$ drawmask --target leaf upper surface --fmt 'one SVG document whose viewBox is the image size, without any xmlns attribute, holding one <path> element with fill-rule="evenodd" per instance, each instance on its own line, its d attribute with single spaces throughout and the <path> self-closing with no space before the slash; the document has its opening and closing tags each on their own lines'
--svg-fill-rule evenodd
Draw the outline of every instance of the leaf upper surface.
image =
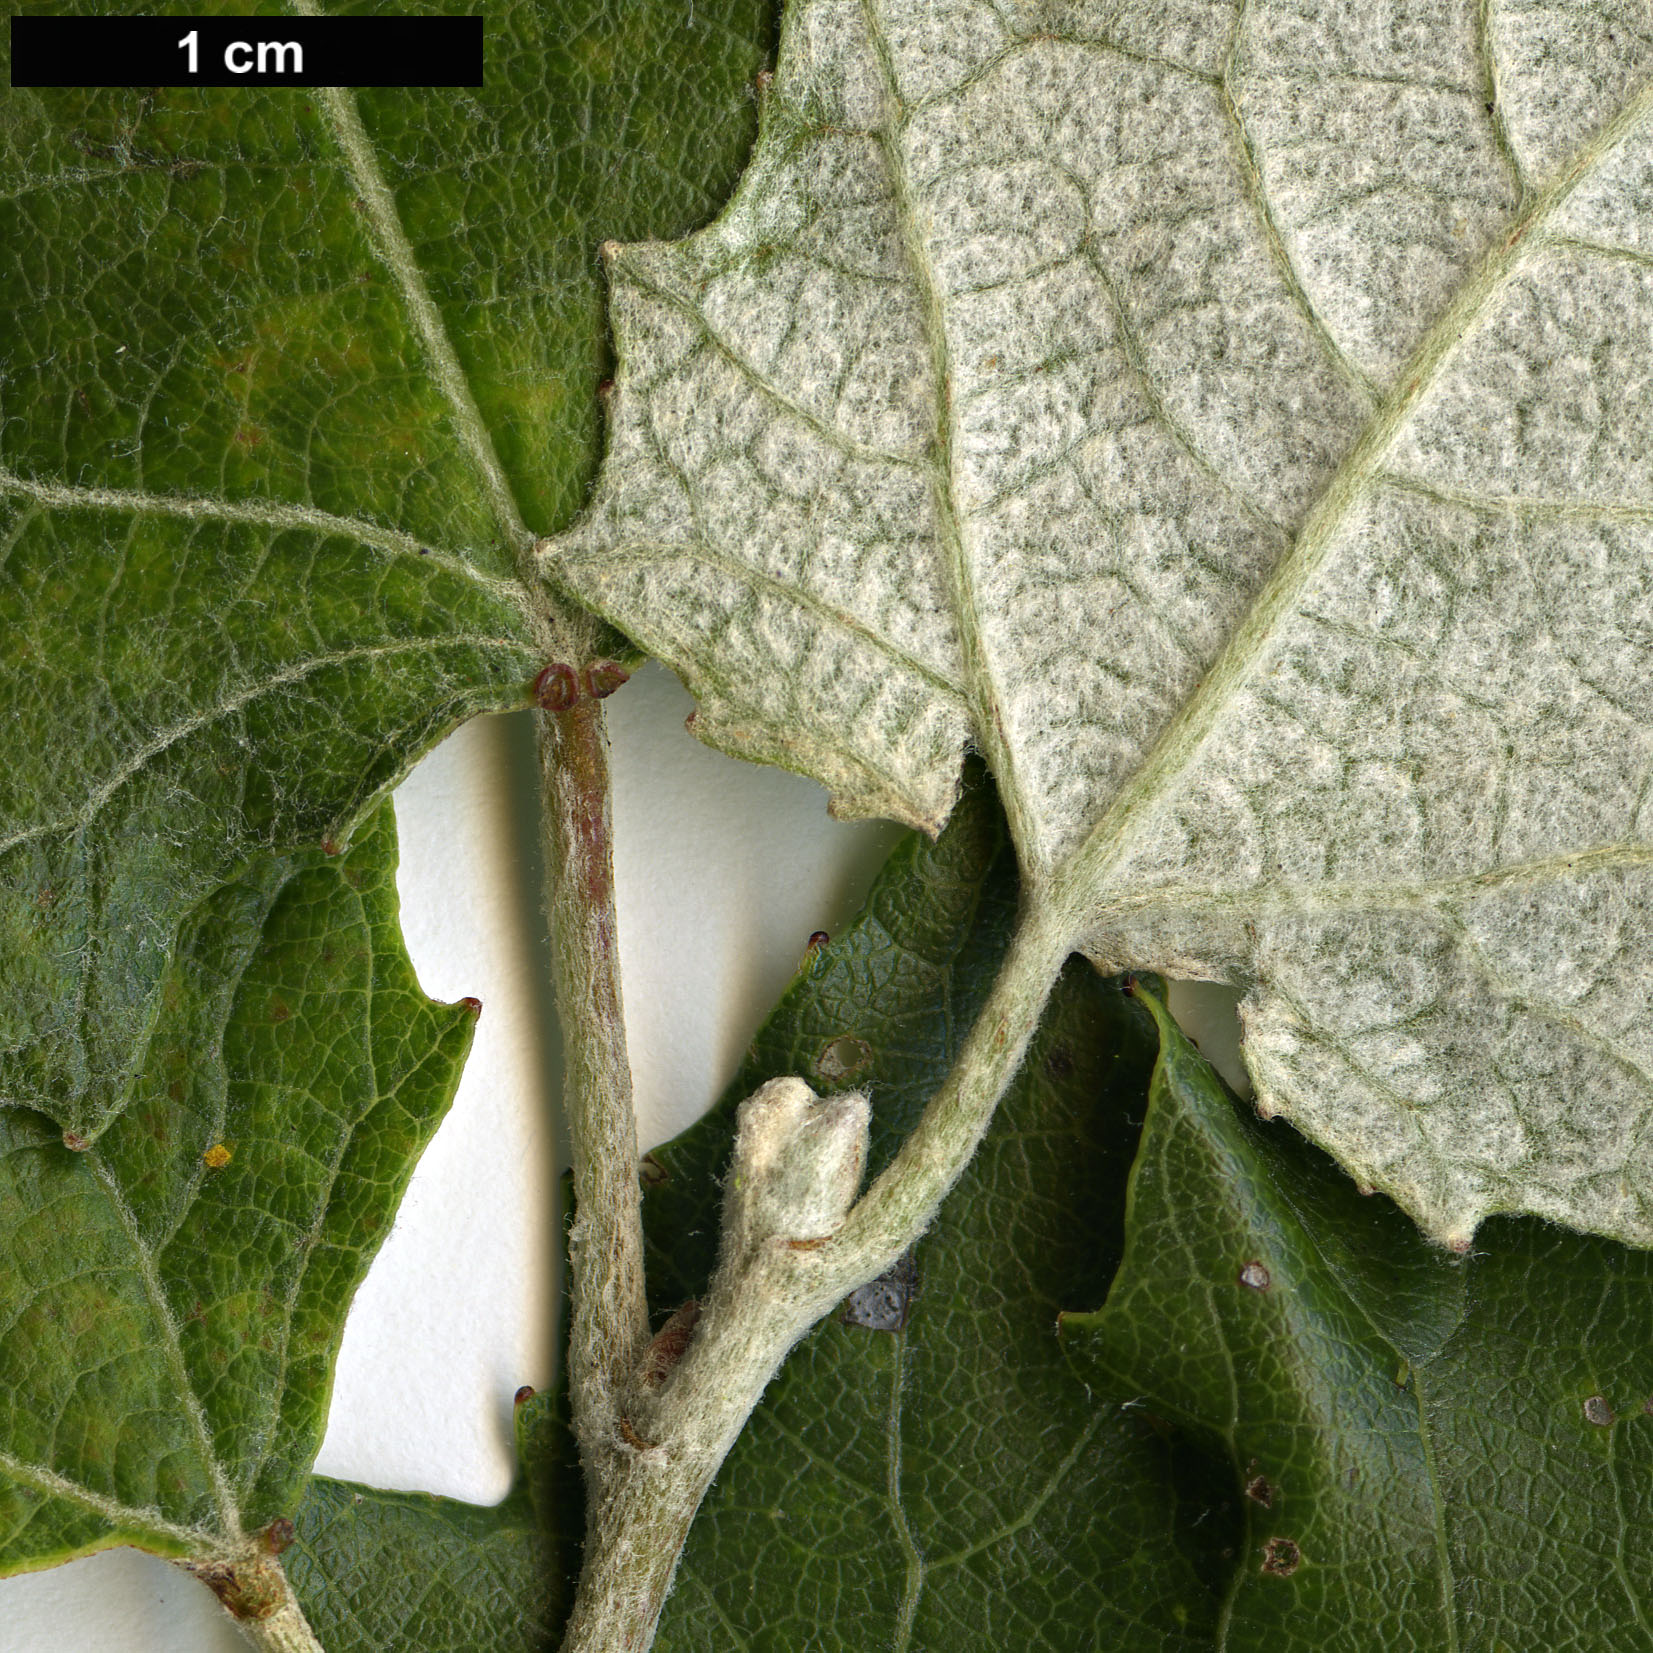
<svg viewBox="0 0 1653 1653">
<path fill-rule="evenodd" d="M 884 812 L 933 830 L 951 808 L 962 749 L 974 742 L 995 769 L 1025 874 L 1098 961 L 1245 984 L 1247 1055 L 1261 1096 L 1456 1246 L 1491 1212 L 1528 1211 L 1649 1244 L 1653 932 L 1646 917 L 1653 804 L 1653 503 L 1645 341 L 1653 302 L 1651 38 L 1583 5 L 1276 3 L 1220 8 L 808 1 L 792 10 L 754 164 L 724 218 L 686 243 L 621 248 L 609 265 L 621 362 L 609 456 L 591 515 L 547 554 L 546 567 L 690 680 L 707 739 L 818 775 L 848 813 Z"/>
<path fill-rule="evenodd" d="M 252 1533 L 296 1508 L 323 1431 L 332 1370 L 349 1300 L 388 1229 L 414 1163 L 451 1099 L 475 1021 L 470 1007 L 432 1005 L 419 989 L 396 929 L 393 829 L 387 804 L 341 857 L 274 858 L 214 895 L 191 920 L 160 991 L 162 1009 L 137 1059 L 137 1076 L 111 1127 L 92 1144 L 23 1109 L 0 1112 L 0 1203 L 8 1262 L 0 1281 L 0 1572 L 41 1566 L 117 1543 L 194 1557 L 233 1552 Z"/>
<path fill-rule="evenodd" d="M 1139 1008 L 1077 961 L 1058 987 L 1030 1057 L 955 1193 L 910 1256 L 910 1271 L 863 1287 L 789 1356 L 720 1472 L 691 1533 L 659 1634 L 661 1649 L 999 1649 L 1079 1650 L 1116 1645 L 1183 1653 L 1211 1644 L 1234 1509 L 1226 1477 L 1176 1437 L 1077 1379 L 1058 1345 L 1055 1319 L 1069 1292 L 1102 1291 L 1119 1253 L 1123 1175 L 1135 1142 L 1132 1099 L 1140 1097 L 1155 1039 Z M 856 923 L 812 955 L 759 1036 L 723 1107 L 660 1150 L 644 1209 L 657 1311 L 701 1292 L 717 1242 L 717 1175 L 726 1167 L 737 1101 L 773 1075 L 802 1072 L 827 1089 L 864 1088 L 872 1098 L 874 1170 L 917 1120 L 992 982 L 1012 926 L 1014 863 L 990 789 L 975 784 L 936 845 L 914 837 L 894 852 Z"/>
<path fill-rule="evenodd" d="M 1653 1449 L 1652 1370 L 1643 1330 L 1653 1299 L 1651 1259 L 1596 1238 L 1562 1234 L 1531 1219 L 1488 1224 L 1472 1258 L 1451 1261 L 1427 1247 L 1391 1205 L 1362 1197 L 1301 1141 L 1248 1117 L 1158 1006 L 1163 1042 L 1132 1183 L 1126 1255 L 1101 1313 L 1064 1318 L 1064 1343 L 1100 1387 L 1142 1395 L 1146 1406 L 1217 1441 L 1245 1489 L 1243 1527 L 1216 1644 L 1231 1650 L 1490 1650 L 1528 1647 L 1653 1648 L 1644 1602 L 1652 1569 L 1646 1469 Z"/>
</svg>

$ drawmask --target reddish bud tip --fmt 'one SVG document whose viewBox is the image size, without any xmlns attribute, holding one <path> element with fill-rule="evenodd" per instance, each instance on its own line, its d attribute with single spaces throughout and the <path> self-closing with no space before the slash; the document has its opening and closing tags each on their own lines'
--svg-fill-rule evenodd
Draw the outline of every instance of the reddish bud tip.
<svg viewBox="0 0 1653 1653">
<path fill-rule="evenodd" d="M 606 403 L 612 395 L 614 387 L 614 381 L 608 377 L 598 382 L 597 389 L 597 395 L 600 401 Z"/>
<path fill-rule="evenodd" d="M 585 674 L 585 682 L 588 693 L 595 699 L 605 699 L 629 680 L 630 673 L 613 660 L 602 660 L 588 667 Z"/>
<path fill-rule="evenodd" d="M 811 933 L 808 942 L 808 946 L 811 951 L 817 950 L 830 942 L 830 934 L 822 929 Z"/>
<path fill-rule="evenodd" d="M 264 1529 L 263 1538 L 266 1549 L 273 1555 L 279 1555 L 289 1548 L 295 1538 L 295 1527 L 291 1518 L 279 1517 L 273 1521 Z"/>
<path fill-rule="evenodd" d="M 684 728 L 692 734 L 695 733 L 697 726 L 698 712 L 692 712 L 685 718 Z"/>
<path fill-rule="evenodd" d="M 329 856 L 337 856 L 341 851 L 341 847 L 335 839 L 330 836 L 323 839 L 320 846 L 323 853 Z"/>
<path fill-rule="evenodd" d="M 570 709 L 580 697 L 580 687 L 574 668 L 564 663 L 555 663 L 543 669 L 536 679 L 533 688 L 534 701 L 541 709 L 551 712 L 561 712 Z"/>
<path fill-rule="evenodd" d="M 514 1392 L 513 1402 L 514 1406 L 521 1406 L 534 1397 L 537 1392 L 533 1386 L 524 1384 Z"/>
<path fill-rule="evenodd" d="M 80 1134 L 66 1129 L 62 1136 L 63 1145 L 69 1150 L 77 1153 L 86 1151 L 89 1146 L 87 1139 Z"/>
<path fill-rule="evenodd" d="M 470 1011 L 473 1016 L 479 1016 L 483 1008 L 481 999 L 471 996 L 465 996 L 458 1003 Z"/>
<path fill-rule="evenodd" d="M 1126 974 L 1121 983 L 1121 992 L 1127 996 L 1133 996 L 1137 986 L 1137 979 L 1134 974 Z"/>
</svg>

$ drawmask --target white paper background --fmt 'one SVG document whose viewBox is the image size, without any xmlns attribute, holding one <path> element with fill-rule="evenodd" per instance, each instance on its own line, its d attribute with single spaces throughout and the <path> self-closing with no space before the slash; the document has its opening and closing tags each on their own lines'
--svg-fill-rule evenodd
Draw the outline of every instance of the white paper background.
<svg viewBox="0 0 1653 1653">
<path fill-rule="evenodd" d="M 483 1000 L 476 1040 L 454 1106 L 417 1170 L 393 1231 L 352 1307 L 340 1356 L 330 1426 L 316 1468 L 328 1475 L 488 1502 L 503 1496 L 511 1476 L 510 1398 L 521 1383 L 543 1386 L 552 1375 L 551 1307 L 555 1282 L 555 1111 L 559 1074 L 541 910 L 531 726 L 526 715 L 475 720 L 424 761 L 397 794 L 404 932 L 423 987 L 435 998 Z M 855 911 L 898 830 L 884 825 L 830 821 L 821 788 L 799 778 L 725 758 L 696 743 L 681 726 L 693 703 L 667 672 L 650 666 L 609 701 L 615 782 L 616 863 L 626 1015 L 644 1149 L 676 1133 L 721 1093 L 755 1029 L 794 972 L 812 930 L 838 930 Z M 168 1564 L 123 1549 L 0 1584 L 0 1653 L 246 1653 L 247 1645 L 209 1592 Z M 1223 1068 L 1234 1075 L 1232 998 L 1217 990 L 1178 990 L 1175 1006 Z"/>
</svg>

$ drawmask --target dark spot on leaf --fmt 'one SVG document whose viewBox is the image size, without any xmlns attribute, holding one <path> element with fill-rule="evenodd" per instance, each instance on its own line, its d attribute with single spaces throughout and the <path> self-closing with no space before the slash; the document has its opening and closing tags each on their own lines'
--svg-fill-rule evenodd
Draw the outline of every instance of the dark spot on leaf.
<svg viewBox="0 0 1653 1653">
<path fill-rule="evenodd" d="M 1134 996 L 1137 984 L 1137 978 L 1131 974 L 1127 974 L 1121 979 L 1120 990 L 1125 996 Z"/>
<path fill-rule="evenodd" d="M 1060 1081 L 1068 1077 L 1073 1071 L 1074 1063 L 1071 1052 L 1064 1045 L 1056 1045 L 1046 1055 L 1044 1063 L 1045 1072 L 1051 1079 Z"/>
<path fill-rule="evenodd" d="M 829 933 L 823 930 L 817 930 L 809 936 L 807 945 L 811 951 L 815 951 L 827 945 L 831 939 Z"/>
<path fill-rule="evenodd" d="M 1583 1402 L 1583 1412 L 1586 1420 L 1593 1425 L 1603 1427 L 1610 1426 L 1615 1420 L 1615 1415 L 1608 1401 L 1602 1395 L 1592 1395 Z"/>
<path fill-rule="evenodd" d="M 427 557 L 433 554 L 429 548 L 421 547 L 418 552 L 418 555 L 422 557 Z"/>
<path fill-rule="evenodd" d="M 1296 1542 L 1288 1538 L 1276 1537 L 1269 1539 L 1264 1547 L 1263 1572 L 1280 1577 L 1289 1576 L 1296 1571 L 1301 1562 L 1301 1551 Z"/>
<path fill-rule="evenodd" d="M 613 394 L 613 379 L 606 378 L 598 382 L 596 393 L 600 401 L 606 403 Z"/>
<path fill-rule="evenodd" d="M 608 697 L 629 680 L 630 673 L 613 660 L 602 660 L 588 667 L 585 674 L 586 689 L 592 698 L 601 700 Z"/>
<path fill-rule="evenodd" d="M 534 1397 L 537 1391 L 530 1385 L 522 1385 L 514 1392 L 513 1401 L 514 1406 L 521 1406 Z"/>
<path fill-rule="evenodd" d="M 480 1016 L 483 1007 L 481 999 L 472 996 L 467 996 L 459 1000 L 458 1004 L 470 1011 L 473 1016 Z"/>
<path fill-rule="evenodd" d="M 290 1018 L 292 1014 L 291 1008 L 279 996 L 271 999 L 269 1014 L 270 1020 L 277 1023 L 284 1022 Z"/>
<path fill-rule="evenodd" d="M 845 1301 L 841 1319 L 844 1324 L 875 1331 L 894 1333 L 904 1330 L 917 1289 L 918 1280 L 915 1260 L 909 1251 L 884 1274 L 853 1291 Z"/>
<path fill-rule="evenodd" d="M 1238 1280 L 1241 1285 L 1253 1290 L 1262 1291 L 1269 1289 L 1272 1280 L 1269 1271 L 1260 1261 L 1252 1260 L 1245 1263 L 1239 1271 Z"/>
<path fill-rule="evenodd" d="M 278 1517 L 265 1528 L 263 1535 L 265 1546 L 271 1554 L 278 1555 L 284 1552 L 293 1542 L 295 1535 L 294 1523 L 287 1517 Z"/>
<path fill-rule="evenodd" d="M 827 1081 L 837 1081 L 849 1077 L 863 1068 L 871 1061 L 873 1053 L 869 1044 L 857 1036 L 845 1034 L 831 1041 L 816 1059 L 815 1067 L 818 1075 Z"/>
<path fill-rule="evenodd" d="M 539 707 L 551 713 L 569 710 L 580 697 L 579 681 L 573 667 L 563 663 L 554 663 L 542 669 L 533 686 L 533 698 Z"/>
<path fill-rule="evenodd" d="M 670 1181 L 670 1175 L 660 1161 L 651 1153 L 646 1153 L 639 1162 L 639 1177 L 645 1189 L 658 1188 Z"/>
<path fill-rule="evenodd" d="M 1266 1508 L 1273 1506 L 1275 1490 L 1269 1481 L 1262 1475 L 1257 1475 L 1247 1481 L 1244 1489 L 1246 1496 L 1254 1502 Z"/>
<path fill-rule="evenodd" d="M 323 853 L 329 856 L 335 856 L 340 853 L 341 847 L 335 839 L 329 836 L 323 839 L 320 846 Z"/>
</svg>

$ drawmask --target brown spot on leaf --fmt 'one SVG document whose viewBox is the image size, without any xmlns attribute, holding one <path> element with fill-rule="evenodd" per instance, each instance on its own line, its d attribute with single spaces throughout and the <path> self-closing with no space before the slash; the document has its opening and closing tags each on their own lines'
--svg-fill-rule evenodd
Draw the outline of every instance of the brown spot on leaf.
<svg viewBox="0 0 1653 1653">
<path fill-rule="evenodd" d="M 1045 1072 L 1051 1078 L 1058 1081 L 1065 1079 L 1073 1072 L 1074 1061 L 1071 1053 L 1065 1045 L 1055 1045 L 1047 1054 L 1044 1061 Z"/>
<path fill-rule="evenodd" d="M 1241 1268 L 1238 1275 L 1238 1283 L 1252 1290 L 1261 1291 L 1269 1289 L 1271 1282 L 1270 1272 L 1262 1262 L 1255 1260 L 1249 1260 Z"/>
<path fill-rule="evenodd" d="M 1609 1427 L 1615 1420 L 1615 1415 L 1609 1402 L 1602 1395 L 1592 1395 L 1583 1402 L 1583 1411 L 1586 1421 L 1599 1427 Z"/>
<path fill-rule="evenodd" d="M 273 1555 L 279 1555 L 291 1546 L 295 1536 L 295 1526 L 291 1519 L 279 1516 L 264 1529 L 263 1538 L 265 1548 Z"/>
<path fill-rule="evenodd" d="M 1265 1508 L 1272 1507 L 1275 1496 L 1275 1490 L 1269 1481 L 1262 1475 L 1257 1475 L 1247 1481 L 1244 1490 L 1249 1499 Z"/>
<path fill-rule="evenodd" d="M 664 1166 L 653 1153 L 645 1153 L 639 1163 L 639 1177 L 645 1189 L 658 1188 L 670 1181 L 670 1175 Z"/>
<path fill-rule="evenodd" d="M 1300 1549 L 1296 1541 L 1283 1537 L 1271 1537 L 1265 1545 L 1262 1572 L 1284 1578 L 1295 1572 L 1301 1563 L 1302 1558 Z"/>
<path fill-rule="evenodd" d="M 76 1132 L 65 1130 L 62 1136 L 63 1146 L 73 1152 L 86 1152 L 89 1146 L 88 1140 L 82 1135 Z"/>
<path fill-rule="evenodd" d="M 471 1012 L 474 1017 L 479 1017 L 483 1008 L 482 1001 L 474 996 L 467 996 L 460 999 L 458 1004 Z"/>
</svg>

